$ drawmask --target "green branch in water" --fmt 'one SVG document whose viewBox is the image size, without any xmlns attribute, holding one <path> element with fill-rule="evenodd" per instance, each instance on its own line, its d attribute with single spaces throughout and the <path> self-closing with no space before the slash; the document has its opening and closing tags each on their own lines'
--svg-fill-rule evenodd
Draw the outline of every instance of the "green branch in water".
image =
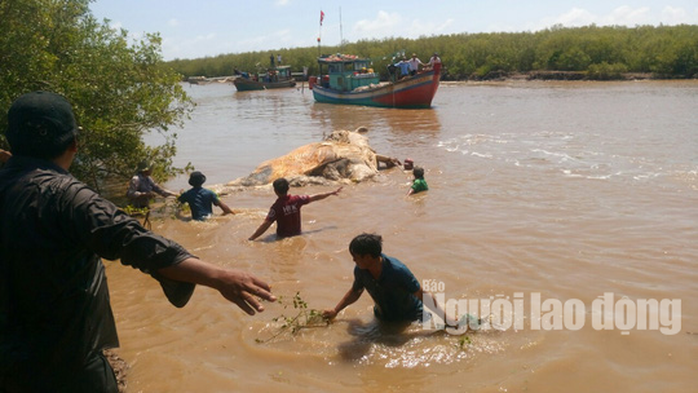
<svg viewBox="0 0 698 393">
<path fill-rule="evenodd" d="M 282 305 L 286 309 L 292 304 L 295 314 L 288 316 L 283 314 L 272 319 L 273 322 L 282 322 L 281 326 L 275 330 L 269 338 L 265 339 L 256 338 L 254 342 L 261 343 L 266 343 L 286 334 L 293 336 L 303 329 L 327 326 L 330 324 L 330 320 L 324 317 L 321 311 L 308 308 L 307 302 L 302 299 L 298 291 L 292 298 L 291 304 L 285 302 L 285 298 L 282 296 L 279 297 L 277 302 Z"/>
</svg>

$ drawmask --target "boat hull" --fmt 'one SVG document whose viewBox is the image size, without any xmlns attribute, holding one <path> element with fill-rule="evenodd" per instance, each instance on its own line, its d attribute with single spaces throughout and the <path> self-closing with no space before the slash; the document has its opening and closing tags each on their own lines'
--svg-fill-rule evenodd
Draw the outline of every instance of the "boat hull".
<svg viewBox="0 0 698 393">
<path fill-rule="evenodd" d="M 394 83 L 383 84 L 377 87 L 359 91 L 343 92 L 316 85 L 312 86 L 314 98 L 318 102 L 323 103 L 401 108 L 429 108 L 438 88 L 440 76 L 439 69 L 418 74 Z"/>
<path fill-rule="evenodd" d="M 254 81 L 249 79 L 243 78 L 236 78 L 233 82 L 238 92 L 239 91 L 246 91 L 261 90 L 283 88 L 289 88 L 293 87 L 297 84 L 294 80 L 290 80 L 277 82 L 264 82 Z"/>
</svg>

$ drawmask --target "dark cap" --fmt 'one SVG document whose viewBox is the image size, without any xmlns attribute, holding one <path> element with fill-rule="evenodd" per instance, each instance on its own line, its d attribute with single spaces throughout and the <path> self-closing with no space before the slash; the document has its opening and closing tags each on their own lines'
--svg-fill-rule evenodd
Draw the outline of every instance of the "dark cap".
<svg viewBox="0 0 698 393">
<path fill-rule="evenodd" d="M 37 91 L 22 95 L 14 101 L 8 112 L 8 125 L 6 136 L 13 154 L 44 158 L 53 158 L 61 154 L 78 135 L 78 128 L 71 105 L 63 96 L 51 92 Z"/>
<path fill-rule="evenodd" d="M 147 161 L 140 161 L 137 167 L 137 173 L 140 173 L 145 171 L 149 171 L 152 169 L 150 163 Z"/>
<path fill-rule="evenodd" d="M 205 183 L 206 179 L 206 177 L 202 172 L 198 171 L 193 171 L 190 175 L 189 181 L 188 182 L 191 186 L 196 187 L 200 186 Z"/>
</svg>

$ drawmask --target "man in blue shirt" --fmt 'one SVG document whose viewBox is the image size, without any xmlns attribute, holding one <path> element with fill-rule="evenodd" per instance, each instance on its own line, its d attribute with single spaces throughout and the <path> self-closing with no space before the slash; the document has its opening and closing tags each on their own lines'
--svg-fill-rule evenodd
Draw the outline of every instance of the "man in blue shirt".
<svg viewBox="0 0 698 393">
<path fill-rule="evenodd" d="M 178 197 L 178 201 L 182 203 L 188 203 L 194 220 L 202 221 L 213 215 L 212 204 L 221 208 L 225 214 L 235 214 L 224 202 L 219 199 L 216 193 L 208 189 L 201 187 L 206 180 L 205 175 L 198 171 L 190 173 L 189 183 L 193 188 L 185 192 Z"/>
<path fill-rule="evenodd" d="M 426 303 L 435 307 L 432 311 L 438 315 L 445 315 L 438 304 L 431 294 L 422 290 L 419 282 L 408 268 L 397 259 L 382 254 L 382 236 L 364 233 L 355 237 L 349 245 L 349 250 L 356 265 L 354 269 L 354 281 L 350 289 L 333 309 L 324 310 L 323 316 L 332 320 L 342 310 L 359 299 L 365 288 L 375 302 L 374 313 L 377 319 L 383 322 L 409 322 L 422 320 L 423 305 L 422 298 L 428 296 L 433 300 Z"/>
<path fill-rule="evenodd" d="M 400 76 L 399 78 L 401 79 L 410 75 L 410 64 L 405 57 L 402 57 L 401 61 L 395 64 L 396 67 L 400 69 Z"/>
</svg>

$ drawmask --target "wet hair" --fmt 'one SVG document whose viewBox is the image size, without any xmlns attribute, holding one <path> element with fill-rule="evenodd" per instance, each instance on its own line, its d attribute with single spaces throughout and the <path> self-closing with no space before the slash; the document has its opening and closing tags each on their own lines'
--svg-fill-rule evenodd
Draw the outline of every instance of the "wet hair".
<svg viewBox="0 0 698 393">
<path fill-rule="evenodd" d="M 289 182 L 284 178 L 278 178 L 280 179 L 276 179 L 273 183 L 273 187 L 276 193 L 281 195 L 285 195 L 288 192 L 289 188 Z"/>
<path fill-rule="evenodd" d="M 362 256 L 367 254 L 373 257 L 379 257 L 382 252 L 382 237 L 376 234 L 362 233 L 354 238 L 349 245 L 349 250 L 352 255 L 358 255 Z"/>
<path fill-rule="evenodd" d="M 413 170 L 413 175 L 417 178 L 423 178 L 424 176 L 424 169 L 421 167 L 415 167 Z"/>
</svg>

